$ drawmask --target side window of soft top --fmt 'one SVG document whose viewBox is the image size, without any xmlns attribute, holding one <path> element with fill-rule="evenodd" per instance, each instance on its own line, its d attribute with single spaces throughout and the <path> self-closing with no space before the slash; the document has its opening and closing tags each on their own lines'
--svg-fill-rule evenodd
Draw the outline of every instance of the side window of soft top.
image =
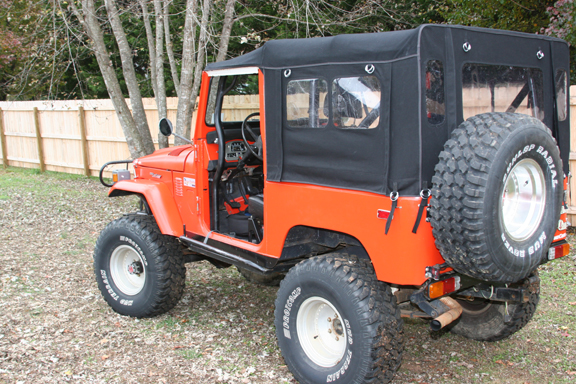
<svg viewBox="0 0 576 384">
<path fill-rule="evenodd" d="M 286 113 L 288 125 L 292 127 L 307 128 L 318 128 L 326 126 L 328 122 L 327 87 L 327 82 L 323 79 L 316 78 L 312 79 L 293 80 L 288 82 L 286 96 Z"/>
<path fill-rule="evenodd" d="M 335 128 L 354 129 L 368 129 L 377 127 L 379 123 L 381 92 L 381 86 L 376 76 L 335 77 L 330 83 L 321 78 L 316 78 L 292 80 L 288 82 L 285 96 L 286 114 L 288 126 L 298 128 L 324 128 L 331 122 Z"/>
</svg>

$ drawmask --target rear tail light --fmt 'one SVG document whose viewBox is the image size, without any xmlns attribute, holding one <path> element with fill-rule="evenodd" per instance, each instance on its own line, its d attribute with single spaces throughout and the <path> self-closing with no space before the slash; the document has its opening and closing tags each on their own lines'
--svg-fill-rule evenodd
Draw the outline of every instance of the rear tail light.
<svg viewBox="0 0 576 384">
<path fill-rule="evenodd" d="M 429 298 L 434 299 L 456 291 L 460 289 L 460 276 L 455 276 L 453 277 L 430 284 L 429 289 Z"/>
<path fill-rule="evenodd" d="M 550 248 L 548 252 L 548 259 L 551 260 L 557 259 L 562 257 L 568 255 L 570 251 L 570 245 L 567 243 L 563 243 L 565 244 L 558 245 Z"/>
</svg>

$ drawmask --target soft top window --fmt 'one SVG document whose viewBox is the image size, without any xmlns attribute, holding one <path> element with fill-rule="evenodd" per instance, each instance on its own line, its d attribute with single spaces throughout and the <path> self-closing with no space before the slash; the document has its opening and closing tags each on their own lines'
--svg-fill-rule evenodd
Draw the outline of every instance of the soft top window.
<svg viewBox="0 0 576 384">
<path fill-rule="evenodd" d="M 558 115 L 558 120 L 562 121 L 566 120 L 568 113 L 567 109 L 568 103 L 567 97 L 568 93 L 567 92 L 568 84 L 566 71 L 562 70 L 558 70 L 555 77 L 556 93 L 556 99 Z"/>
<path fill-rule="evenodd" d="M 379 123 L 379 113 L 381 96 L 379 80 L 374 76 L 364 76 L 362 77 L 347 77 L 334 79 L 332 83 L 332 117 L 334 126 L 344 128 L 357 128 L 364 129 L 375 128 Z"/>
<path fill-rule="evenodd" d="M 425 83 L 426 87 L 426 106 L 428 122 L 434 125 L 443 123 L 445 119 L 445 105 L 444 82 L 444 74 L 443 63 L 438 60 L 429 60 L 427 64 Z"/>
<path fill-rule="evenodd" d="M 307 79 L 290 81 L 287 86 L 286 101 L 286 113 L 289 127 L 300 127 L 317 128 L 326 126 L 328 122 L 328 106 L 326 102 L 327 96 L 327 84 L 325 79 Z"/>
<path fill-rule="evenodd" d="M 484 112 L 512 112 L 525 114 L 544 120 L 543 79 L 542 70 L 535 68 L 531 68 L 471 63 L 463 65 L 462 74 L 462 91 L 463 113 L 464 119 Z"/>
<path fill-rule="evenodd" d="M 328 89 L 328 83 L 325 79 L 319 78 L 291 80 L 287 84 L 285 100 L 287 123 L 289 127 L 302 128 L 324 128 L 330 124 L 336 128 L 349 129 L 369 129 L 376 128 L 380 121 L 380 112 L 381 90 L 380 82 L 376 76 L 356 76 L 354 77 L 340 77 L 332 79 Z"/>
</svg>

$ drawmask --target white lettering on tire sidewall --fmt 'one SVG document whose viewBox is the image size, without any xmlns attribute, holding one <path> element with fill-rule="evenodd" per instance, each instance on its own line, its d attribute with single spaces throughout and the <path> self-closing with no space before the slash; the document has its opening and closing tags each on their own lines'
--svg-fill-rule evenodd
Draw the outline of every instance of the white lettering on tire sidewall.
<svg viewBox="0 0 576 384">
<path fill-rule="evenodd" d="M 545 241 L 547 238 L 545 231 L 542 231 L 534 243 L 530 244 L 527 249 L 518 249 L 513 247 L 507 239 L 504 233 L 501 234 L 501 238 L 505 247 L 511 255 L 518 257 L 523 258 L 527 255 L 531 256 L 538 251 L 544 247 Z"/>
<path fill-rule="evenodd" d="M 558 170 L 561 169 L 557 167 L 552 156 L 543 146 L 535 144 L 529 144 L 524 147 L 517 152 L 507 166 L 503 177 L 502 182 L 505 183 L 508 176 L 511 171 L 520 158 L 529 153 L 534 157 L 540 156 L 546 163 L 550 172 L 551 177 L 552 187 L 554 189 L 559 185 L 558 176 Z"/>
<path fill-rule="evenodd" d="M 128 243 L 133 248 L 137 251 L 145 265 L 146 266 L 148 266 L 147 260 L 142 249 L 141 248 L 134 240 L 126 236 L 121 235 L 120 238 L 119 236 L 120 241 Z"/>
<path fill-rule="evenodd" d="M 290 326 L 290 316 L 293 306 L 293 304 L 296 299 L 300 295 L 302 291 L 300 287 L 296 287 L 292 292 L 287 299 L 283 311 L 283 333 L 286 338 L 291 339 Z"/>
</svg>

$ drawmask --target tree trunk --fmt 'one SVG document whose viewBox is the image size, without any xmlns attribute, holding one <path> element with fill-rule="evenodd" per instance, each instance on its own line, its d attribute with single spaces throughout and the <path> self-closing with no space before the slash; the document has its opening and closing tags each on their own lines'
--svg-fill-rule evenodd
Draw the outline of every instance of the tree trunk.
<svg viewBox="0 0 576 384">
<path fill-rule="evenodd" d="M 208 31 L 207 31 L 211 5 L 211 0 L 204 0 L 200 33 L 198 45 L 198 54 L 196 60 L 194 75 L 194 81 L 192 89 L 191 98 L 192 107 L 194 106 L 196 98 L 198 94 L 200 86 L 202 74 L 202 70 L 204 66 L 206 47 L 208 39 Z M 191 137 L 191 124 L 184 126 L 184 137 Z M 190 116 L 190 122 L 192 117 Z"/>
<path fill-rule="evenodd" d="M 172 77 L 174 84 L 175 90 L 178 97 L 180 92 L 179 78 L 175 59 L 173 49 L 173 45 L 171 40 L 171 36 L 169 22 L 169 14 L 168 10 L 170 4 L 165 2 L 163 15 L 164 17 L 164 30 L 166 45 L 166 50 L 169 61 L 171 72 Z"/>
<path fill-rule="evenodd" d="M 109 20 L 116 40 L 118 45 L 122 64 L 122 68 L 132 107 L 132 114 L 147 154 L 154 152 L 155 148 L 151 137 L 146 115 L 142 101 L 142 98 L 135 72 L 132 54 L 132 49 L 129 44 L 121 22 L 115 2 L 115 0 L 105 0 L 105 4 Z"/>
<path fill-rule="evenodd" d="M 157 95 L 157 77 L 155 61 L 156 55 L 155 45 L 154 43 L 155 41 L 151 26 L 147 3 L 146 0 L 139 0 L 141 6 L 145 28 L 148 46 L 149 51 L 150 63 L 150 72 L 152 88 L 155 96 Z"/>
<path fill-rule="evenodd" d="M 112 63 L 105 45 L 103 33 L 97 18 L 93 0 L 82 0 L 82 14 L 72 1 L 69 5 L 88 36 L 91 40 L 93 49 L 108 92 L 113 104 L 127 141 L 128 147 L 132 158 L 137 158 L 147 154 L 146 148 L 142 141 L 140 134 L 124 98 Z"/>
<path fill-rule="evenodd" d="M 195 16 L 197 5 L 197 0 L 187 0 L 187 5 L 184 30 L 182 58 L 182 65 L 180 83 L 180 92 L 177 110 L 176 133 L 183 135 L 185 130 L 184 127 L 191 125 L 193 109 L 191 101 L 192 95 L 192 88 L 194 76 L 195 59 L 194 48 L 195 50 L 196 28 Z M 184 144 L 185 142 L 175 137 L 175 142 L 179 144 Z"/>
<path fill-rule="evenodd" d="M 227 0 L 224 19 L 223 24 L 220 41 L 218 53 L 216 61 L 218 62 L 223 61 L 226 57 L 233 24 L 235 20 L 233 19 L 234 15 L 235 7 L 236 0 Z"/>
<path fill-rule="evenodd" d="M 167 115 L 166 92 L 164 74 L 164 59 L 163 57 L 164 53 L 163 49 L 164 41 L 164 21 L 163 0 L 154 0 L 156 28 L 156 61 L 155 59 L 157 78 L 157 87 L 156 102 L 158 109 L 158 117 L 161 119 L 168 116 Z M 168 138 L 163 135 L 159 131 L 158 136 L 159 147 L 164 148 L 168 147 Z"/>
</svg>

